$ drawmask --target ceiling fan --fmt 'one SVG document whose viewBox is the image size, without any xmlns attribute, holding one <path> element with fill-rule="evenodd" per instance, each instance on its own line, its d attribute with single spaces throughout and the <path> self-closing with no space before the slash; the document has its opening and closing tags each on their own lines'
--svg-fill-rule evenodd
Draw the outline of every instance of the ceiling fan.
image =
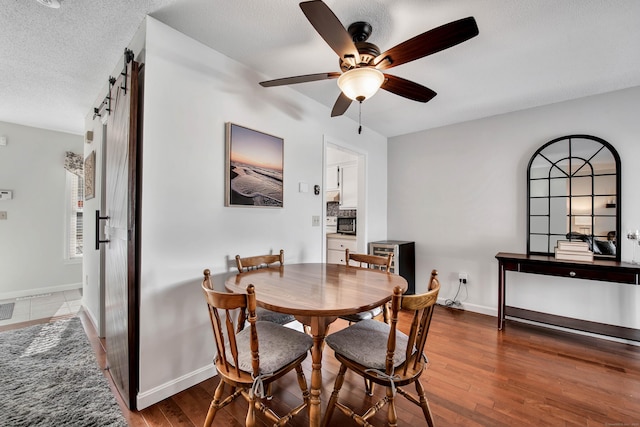
<svg viewBox="0 0 640 427">
<path fill-rule="evenodd" d="M 341 92 L 332 109 L 331 117 L 339 116 L 345 113 L 353 100 L 361 102 L 372 96 L 380 88 L 400 96 L 416 101 L 425 103 L 436 96 L 436 92 L 419 84 L 381 71 L 424 57 L 454 46 L 476 36 L 479 32 L 475 19 L 470 17 L 451 22 L 416 36 L 381 53 L 377 46 L 366 41 L 372 32 L 371 24 L 364 22 L 355 22 L 345 29 L 338 18 L 322 0 L 300 2 L 300 7 L 311 24 L 327 43 L 338 55 L 341 72 L 331 72 L 303 75 L 260 82 L 261 86 L 268 87 L 295 84 L 337 78 Z"/>
</svg>

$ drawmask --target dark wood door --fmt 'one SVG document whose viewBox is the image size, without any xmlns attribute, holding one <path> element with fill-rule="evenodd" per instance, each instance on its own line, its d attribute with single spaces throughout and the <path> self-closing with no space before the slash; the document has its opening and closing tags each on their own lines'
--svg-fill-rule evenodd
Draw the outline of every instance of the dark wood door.
<svg viewBox="0 0 640 427">
<path fill-rule="evenodd" d="M 131 61 L 112 86 L 110 93 L 111 111 L 107 122 L 106 155 L 106 207 L 108 219 L 106 225 L 105 234 L 109 242 L 105 247 L 105 331 L 108 369 L 123 399 L 131 409 L 135 409 L 135 404 L 138 386 L 138 328 L 137 241 L 136 237 L 138 186 L 138 85 L 139 65 Z"/>
</svg>

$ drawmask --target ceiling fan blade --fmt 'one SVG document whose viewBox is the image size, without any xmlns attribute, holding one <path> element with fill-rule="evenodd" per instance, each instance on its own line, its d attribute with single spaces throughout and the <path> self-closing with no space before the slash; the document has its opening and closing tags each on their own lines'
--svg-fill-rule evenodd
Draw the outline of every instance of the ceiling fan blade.
<svg viewBox="0 0 640 427">
<path fill-rule="evenodd" d="M 400 96 L 416 101 L 426 103 L 436 96 L 436 92 L 428 88 L 416 83 L 396 76 L 385 74 L 385 80 L 381 87 L 383 89 Z"/>
<path fill-rule="evenodd" d="M 342 59 L 349 58 L 353 58 L 354 62 L 354 66 L 360 62 L 358 51 L 350 35 L 336 16 L 326 4 L 320 0 L 300 2 L 300 6 L 303 12 L 312 25 L 326 42 L 338 55 Z"/>
<path fill-rule="evenodd" d="M 258 83 L 264 87 L 268 87 L 301 83 L 337 78 L 342 74 L 338 72 L 328 72 L 326 73 L 320 73 L 305 75 L 296 76 L 265 81 Z"/>
<path fill-rule="evenodd" d="M 331 113 L 331 117 L 339 116 L 345 113 L 348 108 L 351 104 L 352 100 L 345 95 L 341 92 L 338 98 L 335 103 Z"/>
<path fill-rule="evenodd" d="M 435 53 L 454 46 L 476 36 L 479 32 L 475 19 L 472 17 L 467 17 L 441 26 L 423 33 L 396 46 L 382 53 L 375 58 L 373 62 L 376 68 L 382 70 L 391 68 Z"/>
</svg>

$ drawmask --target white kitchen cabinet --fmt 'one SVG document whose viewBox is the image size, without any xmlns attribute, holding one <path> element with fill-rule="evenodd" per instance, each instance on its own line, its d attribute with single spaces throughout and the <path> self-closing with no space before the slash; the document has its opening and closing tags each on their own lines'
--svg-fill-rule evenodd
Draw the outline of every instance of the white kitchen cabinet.
<svg viewBox="0 0 640 427">
<path fill-rule="evenodd" d="M 358 195 L 358 183 L 357 164 L 349 164 L 347 165 L 343 165 L 340 169 L 340 209 L 357 209 Z"/>
<path fill-rule="evenodd" d="M 327 166 L 326 175 L 326 191 L 334 191 L 339 190 L 339 175 L 340 173 L 338 165 Z"/>
<path fill-rule="evenodd" d="M 336 235 L 327 235 L 327 263 L 334 264 L 346 264 L 345 255 L 345 249 L 349 248 L 349 251 L 355 253 L 357 249 L 357 242 L 355 237 Z"/>
</svg>

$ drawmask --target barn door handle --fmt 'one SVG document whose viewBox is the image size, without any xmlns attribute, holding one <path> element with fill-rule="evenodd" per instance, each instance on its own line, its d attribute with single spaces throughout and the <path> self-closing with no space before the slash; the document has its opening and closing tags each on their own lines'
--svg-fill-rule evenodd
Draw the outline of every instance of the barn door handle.
<svg viewBox="0 0 640 427">
<path fill-rule="evenodd" d="M 109 239 L 103 240 L 100 239 L 100 235 L 99 230 L 100 230 L 99 223 L 100 225 L 100 220 L 108 220 L 110 216 L 100 216 L 100 211 L 96 209 L 95 214 L 95 249 L 99 251 L 99 247 L 100 243 L 107 243 L 110 241 Z"/>
</svg>

